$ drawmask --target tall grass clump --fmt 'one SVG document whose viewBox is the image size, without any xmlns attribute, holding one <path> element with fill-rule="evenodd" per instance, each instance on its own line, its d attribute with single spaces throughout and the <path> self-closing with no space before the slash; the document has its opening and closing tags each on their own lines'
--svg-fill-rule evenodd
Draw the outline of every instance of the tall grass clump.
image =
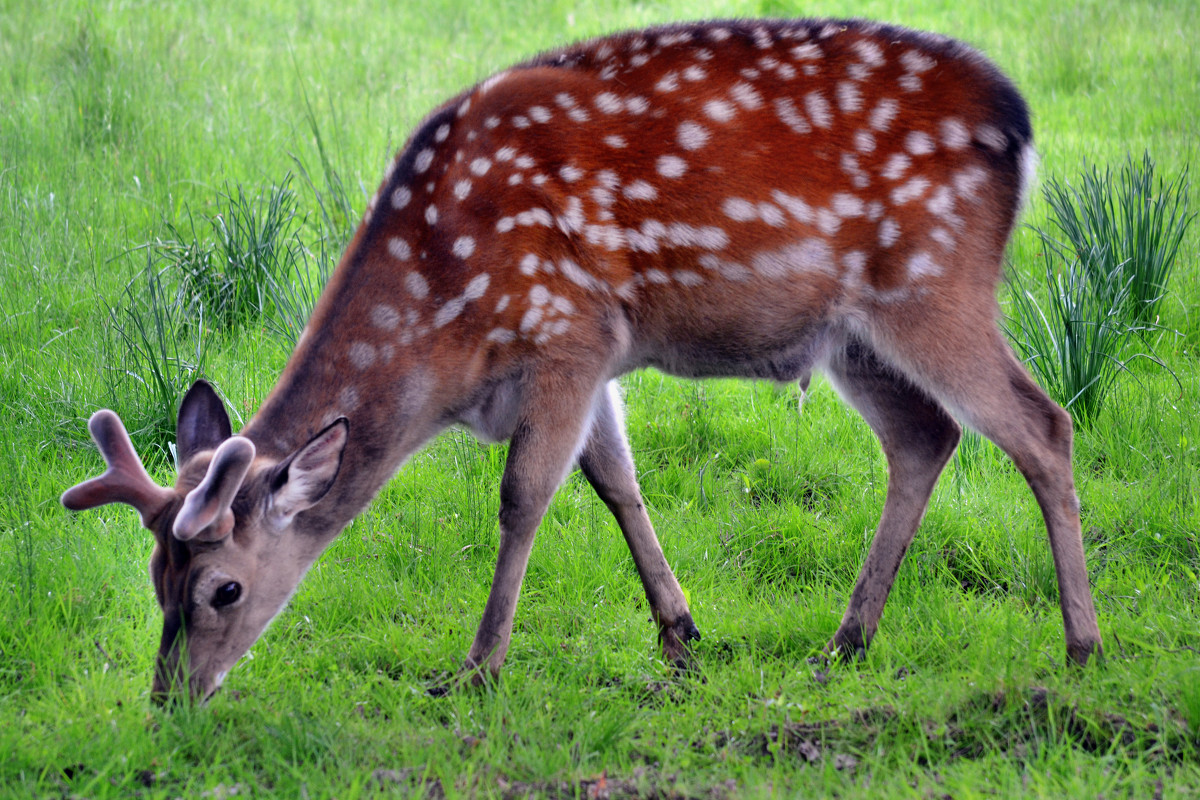
<svg viewBox="0 0 1200 800">
<path fill-rule="evenodd" d="M 1133 324 L 1148 325 L 1155 323 L 1182 241 L 1195 214 L 1187 211 L 1189 183 L 1187 166 L 1173 181 L 1155 180 L 1155 163 L 1147 152 L 1138 164 L 1129 155 L 1115 176 L 1108 166 L 1102 171 L 1095 165 L 1082 171 L 1077 185 L 1049 179 L 1043 193 L 1052 210 L 1051 223 L 1061 240 L 1054 242 L 1057 248 L 1070 250 L 1078 261 L 1088 265 L 1085 278 L 1093 283 L 1094 292 L 1105 294 L 1105 304 L 1118 304 Z M 1042 241 L 1053 241 L 1048 231 L 1038 230 Z"/>
<path fill-rule="evenodd" d="M 1021 357 L 1039 384 L 1081 424 L 1088 424 L 1100 410 L 1118 373 L 1127 368 L 1123 356 L 1127 352 L 1130 335 L 1144 326 L 1131 325 L 1122 312 L 1129 284 L 1114 285 L 1121 275 L 1098 276 L 1093 273 L 1100 253 L 1094 248 L 1081 259 L 1068 256 L 1043 237 L 1040 242 L 1046 300 L 1040 302 L 1027 280 L 1018 275 L 1014 275 L 1013 312 L 1007 329 Z"/>
<path fill-rule="evenodd" d="M 1015 347 L 1038 382 L 1083 425 L 1089 425 L 1100 411 L 1117 377 L 1132 359 L 1155 356 L 1130 349 L 1133 336 L 1157 329 L 1157 310 L 1165 293 L 1181 241 L 1194 214 L 1186 210 L 1187 168 L 1176 181 L 1159 181 L 1154 195 L 1154 163 L 1147 153 L 1139 166 L 1129 158 L 1114 180 L 1112 170 L 1084 167 L 1078 187 L 1049 178 L 1042 192 L 1052 212 L 1048 227 L 1035 227 L 1043 271 L 1041 278 L 1028 279 L 1015 272 L 1011 315 L 1007 327 Z"/>
<path fill-rule="evenodd" d="M 174 440 L 177 403 L 192 383 L 204 374 L 209 340 L 203 304 L 196 302 L 164 280 L 164 274 L 174 267 L 153 251 L 145 251 L 146 265 L 123 289 L 121 305 L 110 306 L 109 316 L 118 351 L 116 360 L 106 359 L 107 363 L 121 365 L 113 368 L 118 378 L 112 392 L 114 398 L 134 397 L 135 408 L 122 414 L 122 418 L 133 423 L 131 433 L 135 439 L 166 453 Z"/>
<path fill-rule="evenodd" d="M 274 311 L 272 287 L 293 270 L 295 262 L 305 258 L 305 249 L 299 235 L 300 221 L 289 173 L 281 183 L 250 194 L 239 184 L 220 193 L 217 201 L 218 211 L 203 220 L 198 233 L 194 215 L 188 210 L 186 227 L 167 221 L 168 236 L 152 243 L 151 248 L 159 253 L 177 274 L 181 291 L 203 307 L 212 325 L 224 329 L 236 328 Z"/>
</svg>

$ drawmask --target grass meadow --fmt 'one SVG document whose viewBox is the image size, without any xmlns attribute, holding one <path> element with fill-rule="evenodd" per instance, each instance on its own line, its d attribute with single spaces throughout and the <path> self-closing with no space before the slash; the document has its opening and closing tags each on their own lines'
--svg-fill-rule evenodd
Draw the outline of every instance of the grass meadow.
<svg viewBox="0 0 1200 800">
<path fill-rule="evenodd" d="M 0 0 L 0 797 L 17 797 L 889 797 L 1200 797 L 1200 224 L 1188 232 L 1156 319 L 1115 354 L 1122 362 L 1101 405 L 1076 432 L 1075 461 L 1089 567 L 1108 659 L 1082 670 L 1066 666 L 1053 566 L 1039 511 L 1021 476 L 991 445 L 969 436 L 943 476 L 894 589 L 873 648 L 862 663 L 832 666 L 809 662 L 836 628 L 883 505 L 887 468 L 871 431 L 819 378 L 799 414 L 796 389 L 727 381 L 687 383 L 647 371 L 624 378 L 629 426 L 647 506 L 702 632 L 695 673 L 679 677 L 660 661 L 640 584 L 614 520 L 578 474 L 567 479 L 539 530 L 502 679 L 486 688 L 434 697 L 427 690 L 459 666 L 486 600 L 498 541 L 498 485 L 505 452 L 452 429 L 415 457 L 322 557 L 285 611 L 205 707 L 162 712 L 147 700 L 161 620 L 146 569 L 153 541 L 127 506 L 71 515 L 57 503 L 61 490 L 102 470 L 84 422 L 100 406 L 118 410 L 158 482 L 173 480 L 170 423 L 184 387 L 202 373 L 230 400 L 236 429 L 269 391 L 291 348 L 284 303 L 254 314 L 255 297 L 227 311 L 172 304 L 183 271 L 151 279 L 164 257 L 203 267 L 230 241 L 257 243 L 266 224 L 237 232 L 213 223 L 274 218 L 272 246 L 295 275 L 319 281 L 408 131 L 438 102 L 515 60 L 573 39 L 645 24 L 717 16 L 866 16 L 951 34 L 982 48 L 1014 79 L 1032 105 L 1043 176 L 1073 182 L 1087 164 L 1116 166 L 1147 151 L 1168 180 L 1200 164 L 1200 9 L 1192 0 L 818 1 L 764 0 L 502 0 L 185 2 Z M 1044 297 L 1043 252 L 1030 228 L 1020 229 L 1011 249 L 1011 272 Z M 1048 202 L 1036 192 L 1025 222 L 1047 225 Z M 158 293 L 164 328 L 141 311 Z"/>
</svg>

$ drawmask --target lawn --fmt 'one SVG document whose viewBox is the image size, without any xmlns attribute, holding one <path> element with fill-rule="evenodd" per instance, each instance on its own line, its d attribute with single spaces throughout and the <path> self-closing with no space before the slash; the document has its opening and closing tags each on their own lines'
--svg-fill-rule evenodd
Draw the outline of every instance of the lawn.
<svg viewBox="0 0 1200 800">
<path fill-rule="evenodd" d="M 506 450 L 450 429 L 414 458 L 317 562 L 290 604 L 206 706 L 163 711 L 148 700 L 162 621 L 146 571 L 153 540 L 124 505 L 73 515 L 58 505 L 62 490 L 102 469 L 85 422 L 101 406 L 118 411 L 157 481 L 173 481 L 171 420 L 184 388 L 203 373 L 230 400 L 235 429 L 250 418 L 284 366 L 297 325 L 285 312 L 199 316 L 180 305 L 164 341 L 136 327 L 155 290 L 175 298 L 176 272 L 148 282 L 164 258 L 208 258 L 234 222 L 269 219 L 274 196 L 280 253 L 311 280 L 337 256 L 395 152 L 428 110 L 472 83 L 538 51 L 595 34 L 667 21 L 722 16 L 863 16 L 946 33 L 979 46 L 1013 78 L 1031 105 L 1043 177 L 1075 182 L 1087 163 L 1114 168 L 1148 151 L 1167 180 L 1200 163 L 1200 8 L 1193 2 L 782 2 L 454 2 L 393 3 L 227 2 L 160 4 L 0 0 L 0 451 L 0 797 L 568 797 L 947 796 L 1194 797 L 1200 790 L 1200 225 L 1191 226 L 1153 328 L 1136 336 L 1100 410 L 1077 431 L 1074 454 L 1089 571 L 1108 657 L 1083 669 L 1067 666 L 1051 556 L 1040 513 L 1022 477 L 992 445 L 968 436 L 942 477 L 865 661 L 830 665 L 813 658 L 836 628 L 883 506 L 887 466 L 868 426 L 818 377 L 798 414 L 798 389 L 732 381 L 684 382 L 647 370 L 623 378 L 629 430 L 647 507 L 702 633 L 693 672 L 679 675 L 661 661 L 638 576 L 613 518 L 577 472 L 565 481 L 538 533 L 502 679 L 482 688 L 433 693 L 462 663 L 484 605 L 498 548 L 498 488 Z M 1022 227 L 1010 247 L 1011 271 L 1031 287 L 1044 275 L 1036 234 Z M 1024 221 L 1045 227 L 1050 206 L 1037 191 Z M 259 228 L 228 234 L 226 241 L 252 242 Z"/>
</svg>

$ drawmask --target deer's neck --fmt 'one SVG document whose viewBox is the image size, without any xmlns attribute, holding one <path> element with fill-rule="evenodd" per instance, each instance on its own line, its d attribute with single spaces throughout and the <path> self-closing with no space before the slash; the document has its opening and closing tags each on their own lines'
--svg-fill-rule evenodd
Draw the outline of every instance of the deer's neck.
<svg viewBox="0 0 1200 800">
<path fill-rule="evenodd" d="M 349 420 L 349 437 L 338 476 L 328 495 L 304 515 L 303 526 L 327 542 L 364 509 L 401 464 L 439 429 L 438 408 L 429 400 L 446 389 L 435 384 L 437 377 L 426 366 L 429 354 L 420 346 L 402 348 L 389 333 L 400 309 L 387 301 L 393 294 L 384 275 L 371 275 L 366 263 L 342 263 L 332 278 L 277 384 L 241 434 L 253 440 L 261 457 L 280 461 L 306 444 L 311 438 L 341 416 Z"/>
</svg>

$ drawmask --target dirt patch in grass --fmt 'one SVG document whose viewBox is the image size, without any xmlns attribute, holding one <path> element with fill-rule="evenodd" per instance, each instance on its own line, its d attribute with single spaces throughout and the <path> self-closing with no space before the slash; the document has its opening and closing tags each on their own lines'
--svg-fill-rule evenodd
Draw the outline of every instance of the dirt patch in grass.
<svg viewBox="0 0 1200 800">
<path fill-rule="evenodd" d="M 1150 762 L 1177 763 L 1195 758 L 1200 746 L 1200 736 L 1181 719 L 1172 719 L 1166 724 L 1132 721 L 1119 714 L 1079 706 L 1040 686 L 1006 692 L 984 692 L 968 697 L 941 719 L 907 717 L 886 706 L 857 710 L 844 719 L 783 723 L 745 741 L 740 748 L 749 755 L 773 760 L 786 755 L 814 765 L 830 758 L 838 770 L 855 768 L 861 754 L 911 744 L 918 729 L 926 743 L 914 757 L 919 766 L 930 757 L 940 760 L 975 759 L 998 753 L 1022 763 L 1035 758 L 1040 748 L 1065 746 L 1091 754 L 1115 751 L 1137 752 Z M 719 747 L 730 742 L 718 740 Z"/>
<path fill-rule="evenodd" d="M 694 792 L 680 787 L 678 775 L 666 775 L 652 768 L 638 767 L 627 777 L 609 777 L 607 773 L 577 781 L 528 781 L 512 780 L 501 774 L 489 774 L 479 779 L 470 794 L 498 795 L 506 800 L 522 798 L 543 798 L 550 800 L 685 800 L 725 800 L 739 796 L 737 781 L 730 780 Z M 440 800 L 446 795 L 441 782 L 436 779 L 423 777 L 420 769 L 377 769 L 372 775 L 372 782 L 380 791 L 389 792 L 397 788 L 419 791 L 426 800 Z"/>
</svg>

